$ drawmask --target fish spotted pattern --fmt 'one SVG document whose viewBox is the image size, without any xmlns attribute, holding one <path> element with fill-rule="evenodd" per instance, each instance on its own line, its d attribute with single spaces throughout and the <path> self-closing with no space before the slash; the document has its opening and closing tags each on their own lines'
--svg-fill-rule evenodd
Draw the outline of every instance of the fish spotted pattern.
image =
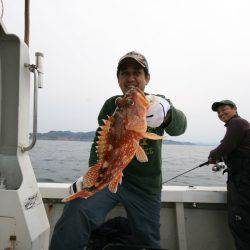
<svg viewBox="0 0 250 250">
<path fill-rule="evenodd" d="M 87 198 L 93 195 L 107 186 L 111 192 L 116 192 L 119 183 L 121 183 L 123 174 L 122 172 L 126 166 L 130 163 L 134 156 L 136 156 L 138 161 L 143 162 L 147 162 L 148 160 L 147 155 L 139 144 L 140 139 L 147 138 L 156 140 L 164 138 L 155 134 L 146 132 L 147 130 L 146 114 L 149 107 L 149 103 L 143 92 L 139 88 L 131 87 L 125 94 L 124 96 L 116 99 L 116 103 L 117 107 L 113 115 L 104 120 L 104 124 L 100 128 L 97 144 L 97 149 L 98 161 L 95 165 L 91 166 L 83 178 L 82 190 L 74 194 L 63 199 L 63 201 L 69 201 L 78 197 Z"/>
</svg>

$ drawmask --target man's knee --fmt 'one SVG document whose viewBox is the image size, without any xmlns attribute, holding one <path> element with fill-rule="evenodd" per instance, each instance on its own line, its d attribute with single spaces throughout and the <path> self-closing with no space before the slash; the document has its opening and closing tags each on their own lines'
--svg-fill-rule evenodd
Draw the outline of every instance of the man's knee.
<svg viewBox="0 0 250 250">
<path fill-rule="evenodd" d="M 74 200 L 66 204 L 62 214 L 55 226 L 52 237 L 51 241 L 50 250 L 65 249 L 81 249 L 87 243 L 90 233 L 90 228 L 88 216 L 85 214 L 84 210 L 81 205 L 81 201 Z"/>
</svg>

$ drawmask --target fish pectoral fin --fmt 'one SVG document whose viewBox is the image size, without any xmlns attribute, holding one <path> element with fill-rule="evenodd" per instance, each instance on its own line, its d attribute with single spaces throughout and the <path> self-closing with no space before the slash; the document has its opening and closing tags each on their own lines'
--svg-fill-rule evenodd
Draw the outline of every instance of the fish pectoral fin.
<svg viewBox="0 0 250 250">
<path fill-rule="evenodd" d="M 139 144 L 136 152 L 136 157 L 139 162 L 148 162 L 148 158 L 145 152 L 141 146 Z"/>
<path fill-rule="evenodd" d="M 118 185 L 119 183 L 120 185 L 122 181 L 123 173 L 121 172 L 117 174 L 114 179 L 110 182 L 108 187 L 111 192 L 116 193 Z"/>
<path fill-rule="evenodd" d="M 142 134 L 143 137 L 148 139 L 157 140 L 164 139 L 167 137 L 163 136 L 160 136 L 156 134 L 147 132 L 143 133 L 145 134 Z"/>
</svg>

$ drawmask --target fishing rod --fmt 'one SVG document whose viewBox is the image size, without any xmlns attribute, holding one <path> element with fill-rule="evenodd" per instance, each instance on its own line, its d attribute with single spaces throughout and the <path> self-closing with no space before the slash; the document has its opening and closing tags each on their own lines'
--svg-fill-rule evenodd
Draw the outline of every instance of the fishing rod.
<svg viewBox="0 0 250 250">
<path fill-rule="evenodd" d="M 202 167 L 206 165 L 208 165 L 211 163 L 208 161 L 205 162 L 197 166 L 182 173 L 174 177 L 163 182 L 161 183 L 164 184 L 178 177 L 183 175 L 196 169 L 200 167 Z M 212 168 L 213 173 L 214 172 L 218 172 L 221 171 L 221 170 L 226 168 L 226 165 L 225 165 L 223 160 L 219 162 L 216 162 Z M 225 170 L 224 169 L 223 174 L 227 171 Z"/>
<path fill-rule="evenodd" d="M 196 169 L 210 164 L 209 161 L 207 161 L 197 166 L 182 173 L 178 175 L 163 182 L 161 183 L 164 184 L 178 177 L 183 175 Z"/>
</svg>

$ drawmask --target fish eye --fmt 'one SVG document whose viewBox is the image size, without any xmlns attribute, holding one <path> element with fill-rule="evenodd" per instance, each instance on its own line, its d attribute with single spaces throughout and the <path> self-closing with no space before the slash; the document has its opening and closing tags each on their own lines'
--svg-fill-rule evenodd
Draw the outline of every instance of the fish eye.
<svg viewBox="0 0 250 250">
<path fill-rule="evenodd" d="M 131 106 L 134 105 L 134 101 L 132 99 L 128 98 L 127 100 L 127 104 Z"/>
</svg>

